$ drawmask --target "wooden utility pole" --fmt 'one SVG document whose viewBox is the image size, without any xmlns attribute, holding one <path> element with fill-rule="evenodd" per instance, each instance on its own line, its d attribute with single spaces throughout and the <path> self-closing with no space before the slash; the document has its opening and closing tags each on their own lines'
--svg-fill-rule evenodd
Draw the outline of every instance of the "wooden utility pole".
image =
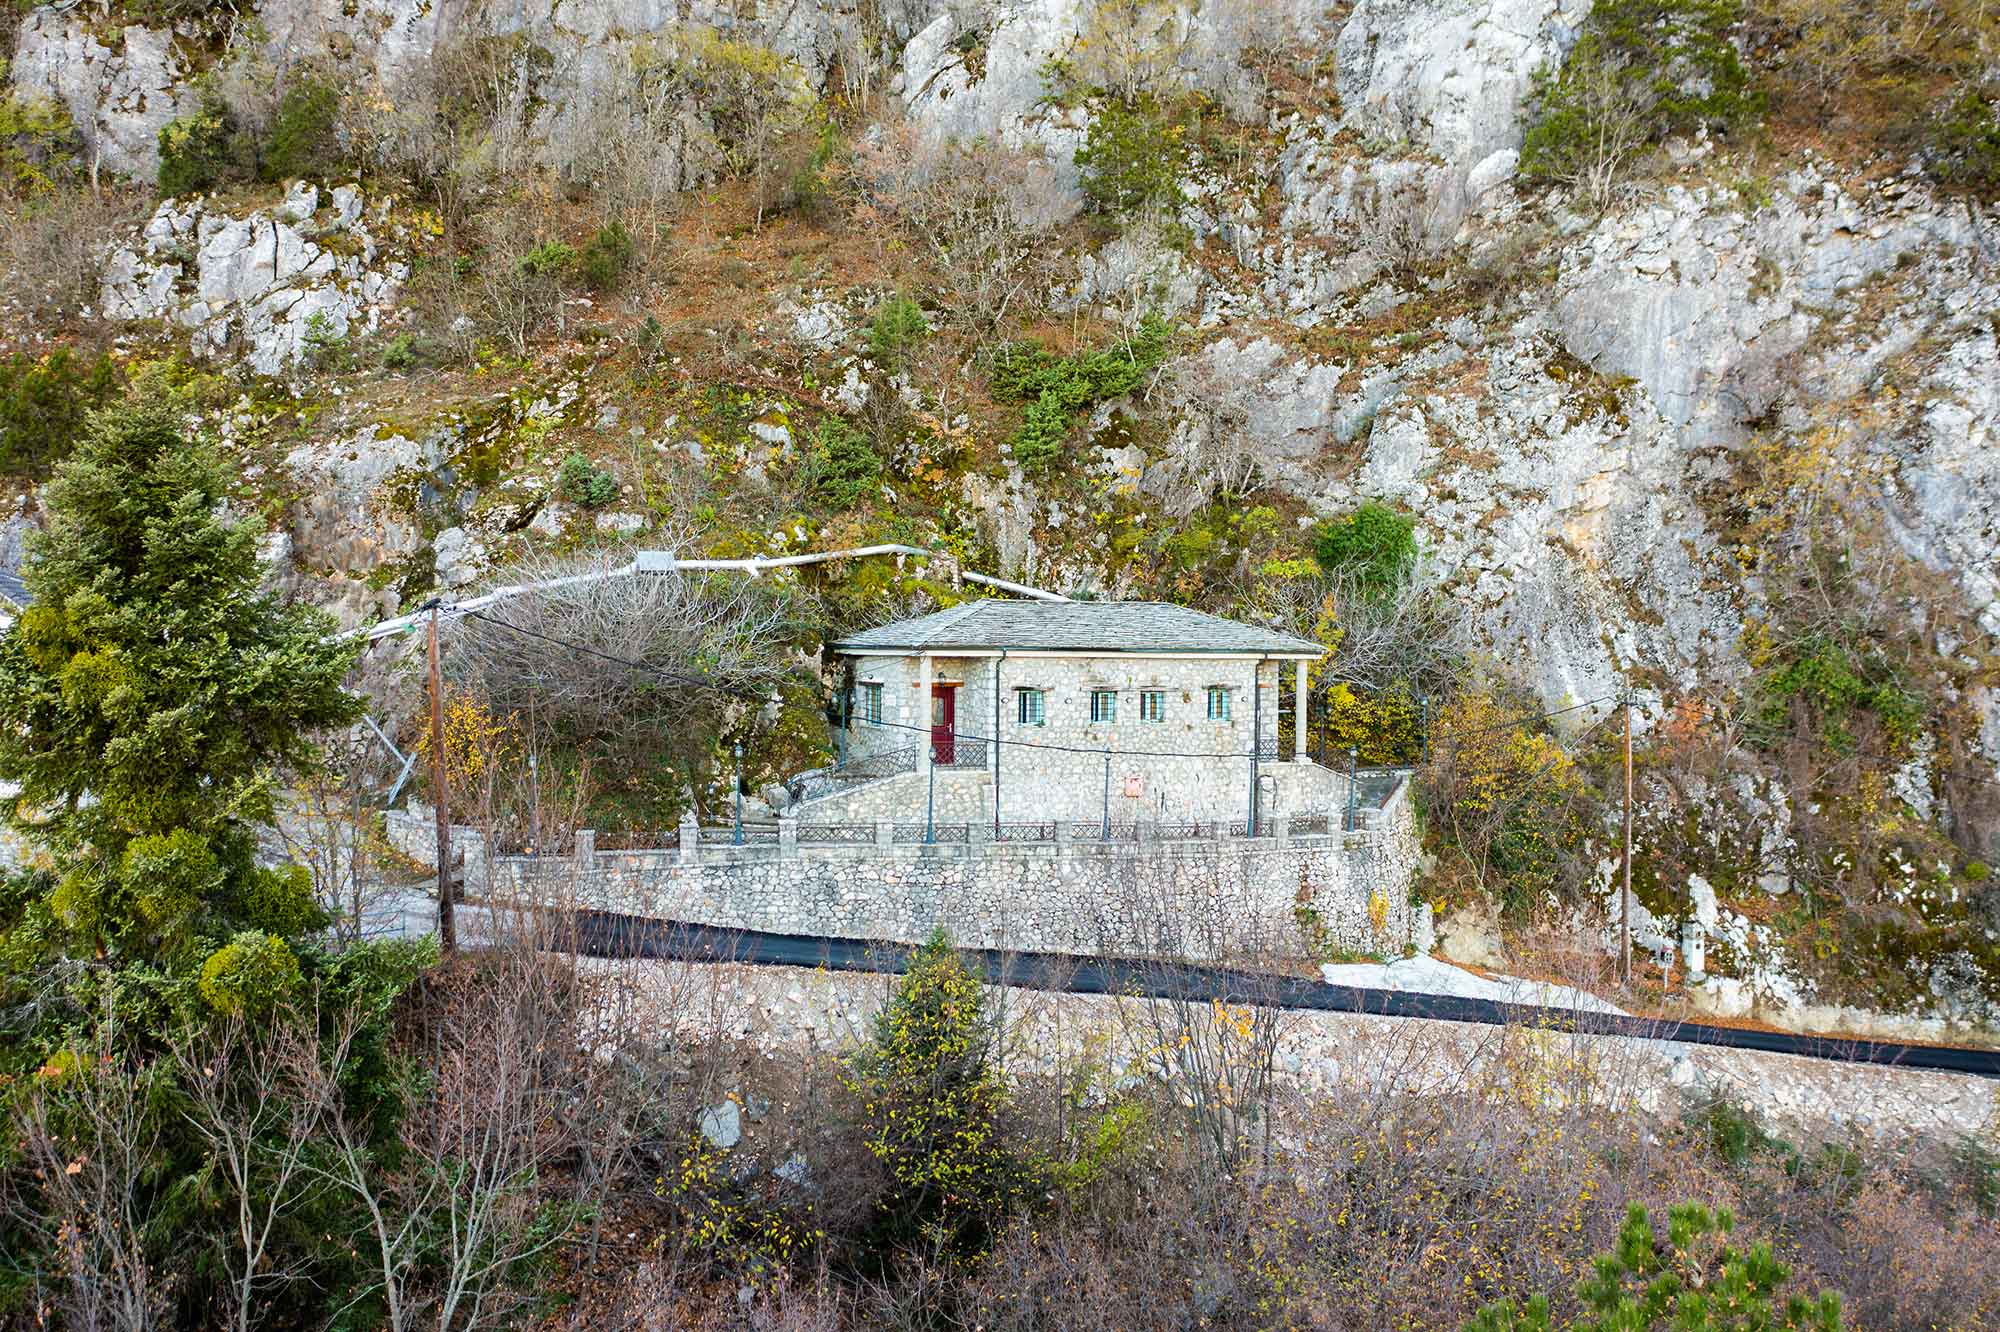
<svg viewBox="0 0 2000 1332">
<path fill-rule="evenodd" d="M 1631 696 L 1628 689 L 1624 701 L 1624 789 L 1622 881 L 1620 911 L 1620 964 L 1622 980 L 1629 985 L 1632 977 L 1630 920 L 1632 897 L 1631 879 L 1632 867 L 1633 786 L 1632 749 L 1632 713 Z"/>
<path fill-rule="evenodd" d="M 427 671 L 430 696 L 433 794 L 435 804 L 438 923 L 441 951 L 446 954 L 455 953 L 456 946 L 451 869 L 449 795 L 446 775 L 444 709 L 441 685 L 438 608 L 434 603 L 428 624 Z"/>
</svg>

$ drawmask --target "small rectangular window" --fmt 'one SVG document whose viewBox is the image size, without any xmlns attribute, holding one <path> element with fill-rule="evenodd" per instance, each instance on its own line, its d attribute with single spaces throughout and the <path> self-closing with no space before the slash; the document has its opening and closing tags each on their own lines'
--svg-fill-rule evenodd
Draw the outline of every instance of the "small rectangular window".
<svg viewBox="0 0 2000 1332">
<path fill-rule="evenodd" d="M 858 686 L 857 713 L 862 722 L 872 725 L 881 725 L 883 718 L 883 686 L 879 683 L 863 683 Z"/>
<path fill-rule="evenodd" d="M 1140 692 L 1140 721 L 1145 722 L 1163 722 L 1165 718 L 1166 695 L 1164 691 L 1154 690 L 1145 690 Z"/>
<path fill-rule="evenodd" d="M 1105 689 L 1093 689 L 1090 694 L 1090 719 L 1092 723 L 1106 724 L 1115 722 L 1117 695 L 1115 690 Z"/>
<path fill-rule="evenodd" d="M 1206 715 L 1208 720 L 1226 722 L 1230 720 L 1230 701 L 1229 690 L 1223 686 L 1209 686 L 1206 691 L 1207 705 Z"/>
<path fill-rule="evenodd" d="M 1019 725 L 1028 726 L 1042 726 L 1045 722 L 1045 695 L 1043 690 L 1036 688 L 1022 688 L 1017 691 L 1017 712 Z"/>
</svg>

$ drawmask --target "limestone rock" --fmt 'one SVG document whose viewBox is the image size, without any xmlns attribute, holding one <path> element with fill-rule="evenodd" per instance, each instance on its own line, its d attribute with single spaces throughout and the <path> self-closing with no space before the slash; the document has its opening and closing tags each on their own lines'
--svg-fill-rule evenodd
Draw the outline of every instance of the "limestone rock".
<svg viewBox="0 0 2000 1332">
<path fill-rule="evenodd" d="M 21 94 L 50 96 L 65 105 L 87 148 L 110 172 L 151 183 L 159 170 L 158 133 L 194 101 L 191 72 L 176 49 L 172 33 L 136 25 L 122 27 L 115 48 L 101 43 L 85 15 L 64 6 L 42 6 L 29 11 L 18 30 L 10 76 Z"/>
<path fill-rule="evenodd" d="M 351 185 L 333 191 L 334 215 L 323 228 L 307 233 L 321 200 L 317 188 L 300 181 L 275 210 L 240 217 L 214 212 L 202 201 L 163 200 L 134 241 L 114 247 L 104 261 L 98 303 L 106 317 L 122 320 L 166 319 L 191 331 L 190 348 L 197 356 L 214 356 L 243 345 L 243 358 L 257 374 L 276 375 L 301 361 L 312 349 L 315 336 L 336 340 L 376 327 L 389 312 L 409 270 L 406 261 L 381 257 L 379 242 L 363 218 L 362 195 Z M 338 234 L 338 248 L 327 242 Z"/>
<path fill-rule="evenodd" d="M 703 1109 L 698 1118 L 698 1130 L 717 1149 L 727 1151 L 737 1146 L 742 1136 L 742 1115 L 740 1106 L 733 1100 L 725 1100 L 715 1106 Z"/>
<path fill-rule="evenodd" d="M 1518 148 L 1522 131 L 1522 110 L 1533 75 L 1545 65 L 1561 60 L 1590 6 L 1586 0 L 1359 0 L 1338 40 L 1338 86 L 1347 125 L 1384 144 L 1409 144 L 1467 168 L 1501 149 Z"/>
<path fill-rule="evenodd" d="M 1438 948 L 1446 958 L 1463 966 L 1474 966 L 1491 970 L 1506 965 L 1497 910 L 1490 902 L 1480 901 L 1459 906 L 1444 917 L 1437 927 Z"/>
</svg>

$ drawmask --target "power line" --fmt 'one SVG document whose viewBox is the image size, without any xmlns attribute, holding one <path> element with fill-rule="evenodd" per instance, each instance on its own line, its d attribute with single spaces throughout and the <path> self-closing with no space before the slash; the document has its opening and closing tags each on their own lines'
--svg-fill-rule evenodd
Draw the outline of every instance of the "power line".
<svg viewBox="0 0 2000 1332">
<path fill-rule="evenodd" d="M 749 701 L 762 701 L 762 696 L 740 686 L 729 685 L 695 673 L 680 672 L 612 654 L 579 642 L 544 633 L 474 611 L 466 611 L 464 617 L 477 620 L 564 648 L 616 664 L 642 674 L 648 674 L 676 683 L 709 690 Z"/>
<path fill-rule="evenodd" d="M 744 700 L 763 701 L 757 693 L 694 673 L 676 671 L 610 653 L 578 641 L 538 631 L 475 611 L 463 611 L 465 618 L 473 619 L 675 683 L 711 690 Z M 1263 759 L 1263 752 L 1219 750 L 1199 751 L 1141 750 L 1056 744 L 1051 742 L 988 736 L 954 729 L 954 739 L 1100 757 L 1209 759 Z M 1445 740 L 1456 740 L 1545 720 L 1613 700 L 1607 696 L 1535 714 L 1525 714 L 1494 724 L 1445 734 Z M 916 732 L 935 732 L 932 726 L 883 720 L 865 722 L 865 726 Z"/>
</svg>

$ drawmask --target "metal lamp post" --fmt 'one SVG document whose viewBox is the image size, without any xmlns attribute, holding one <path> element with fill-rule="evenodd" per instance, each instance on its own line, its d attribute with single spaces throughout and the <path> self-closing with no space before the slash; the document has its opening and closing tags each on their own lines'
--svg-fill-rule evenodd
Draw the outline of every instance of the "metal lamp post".
<svg viewBox="0 0 2000 1332">
<path fill-rule="evenodd" d="M 739 742 L 733 745 L 735 764 L 734 799 L 735 818 L 734 829 L 734 843 L 740 847 L 744 842 L 743 825 L 743 772 L 742 768 L 743 745 Z"/>
</svg>

